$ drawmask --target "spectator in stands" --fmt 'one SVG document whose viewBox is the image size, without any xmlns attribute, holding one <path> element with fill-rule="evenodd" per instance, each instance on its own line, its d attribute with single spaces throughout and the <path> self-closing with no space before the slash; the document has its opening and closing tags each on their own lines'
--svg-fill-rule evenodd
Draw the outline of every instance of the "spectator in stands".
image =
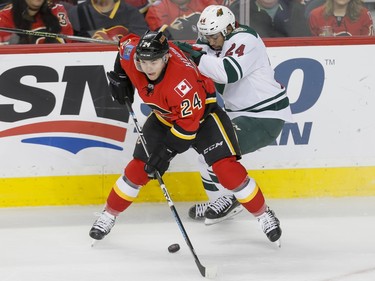
<svg viewBox="0 0 375 281">
<path fill-rule="evenodd" d="M 47 0 L 50 1 L 55 4 L 59 4 L 63 5 L 66 10 L 69 11 L 69 9 L 73 6 L 77 5 L 78 4 L 78 0 Z"/>
<path fill-rule="evenodd" d="M 155 0 L 149 0 L 151 1 L 147 0 L 124 0 L 127 4 L 132 5 L 134 7 L 139 8 L 137 9 L 142 9 L 142 8 L 147 6 L 150 3 L 155 2 Z M 145 10 L 147 10 L 146 8 Z"/>
<path fill-rule="evenodd" d="M 374 34 L 373 29 L 373 23 L 371 15 L 368 9 L 363 4 L 361 0 L 326 0 L 325 4 L 314 9 L 310 13 L 309 21 L 311 32 L 313 36 L 370 36 Z"/>
<path fill-rule="evenodd" d="M 312 10 L 320 6 L 325 4 L 326 0 L 311 0 L 307 2 L 306 0 L 305 1 L 306 8 L 305 11 L 305 18 L 308 19 Z"/>
<path fill-rule="evenodd" d="M 310 35 L 307 22 L 304 16 L 305 4 L 300 0 L 250 0 L 250 26 L 256 30 L 261 37 L 285 37 L 308 36 Z M 229 7 L 234 13 L 236 18 L 240 19 L 240 1 L 238 0 L 229 5 Z"/>
<path fill-rule="evenodd" d="M 140 8 L 144 6 L 150 2 L 147 0 L 123 0 L 127 3 L 135 7 Z"/>
<path fill-rule="evenodd" d="M 160 0 L 162 1 L 157 1 L 149 8 L 145 17 L 146 21 L 152 31 L 158 30 L 163 26 L 168 26 L 164 31 L 169 39 L 178 39 L 182 40 L 187 39 L 197 39 L 198 35 L 196 25 L 200 15 L 204 8 L 210 5 L 217 5 L 217 0 Z"/>
<path fill-rule="evenodd" d="M 298 37 L 311 36 L 307 18 L 305 16 L 305 11 L 307 7 L 307 3 L 306 0 L 294 0 L 290 1 L 290 21 L 288 29 L 288 36 L 293 37 Z"/>
<path fill-rule="evenodd" d="M 140 35 L 144 34 L 149 29 L 142 14 L 138 10 L 138 9 L 126 3 L 122 0 L 87 0 L 87 1 L 80 3 L 68 10 L 69 17 L 72 23 L 75 35 L 98 39 L 118 41 L 119 36 L 123 36 L 129 33 L 134 33 Z"/>
<path fill-rule="evenodd" d="M 236 0 L 216 0 L 217 4 L 219 5 L 223 5 L 229 7 L 232 3 L 238 1 Z"/>
<path fill-rule="evenodd" d="M 0 11 L 0 26 L 3 27 L 44 32 L 56 33 L 60 33 L 68 35 L 73 35 L 73 30 L 66 11 L 62 5 L 56 4 L 51 4 L 46 0 L 12 0 L 12 4 L 6 7 Z M 0 43 L 15 44 L 29 44 L 52 43 L 66 43 L 63 39 L 48 38 L 23 34 L 14 34 L 0 31 Z"/>
</svg>

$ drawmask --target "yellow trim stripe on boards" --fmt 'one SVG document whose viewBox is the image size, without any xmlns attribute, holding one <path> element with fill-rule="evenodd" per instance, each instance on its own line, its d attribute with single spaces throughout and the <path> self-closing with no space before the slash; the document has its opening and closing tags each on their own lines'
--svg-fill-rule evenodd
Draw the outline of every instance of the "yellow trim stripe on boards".
<svg viewBox="0 0 375 281">
<path fill-rule="evenodd" d="M 375 167 L 347 167 L 345 168 L 284 169 L 280 170 L 263 170 L 249 171 L 250 176 L 255 179 L 267 198 L 297 198 L 320 197 L 367 196 L 375 196 Z M 33 206 L 68 205 L 80 205 L 103 204 L 119 175 L 110 175 L 67 176 L 53 177 L 7 178 L 0 178 L 0 207 Z M 199 172 L 165 173 L 163 178 L 173 201 L 199 201 L 207 199 L 200 180 Z M 161 202 L 165 200 L 157 181 L 154 180 L 142 188 L 135 202 Z"/>
</svg>

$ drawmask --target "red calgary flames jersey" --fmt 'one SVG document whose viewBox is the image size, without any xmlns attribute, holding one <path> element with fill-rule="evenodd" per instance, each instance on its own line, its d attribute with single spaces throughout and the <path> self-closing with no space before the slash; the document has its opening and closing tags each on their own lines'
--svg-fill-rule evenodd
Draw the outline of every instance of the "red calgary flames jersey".
<svg viewBox="0 0 375 281">
<path fill-rule="evenodd" d="M 355 21 L 351 20 L 348 15 L 343 16 L 345 17 L 327 16 L 324 13 L 324 5 L 314 9 L 311 13 L 309 22 L 311 31 L 313 35 L 318 36 L 322 33 L 321 29 L 325 26 L 332 26 L 333 36 L 356 36 L 360 35 L 369 36 L 373 35 L 373 23 L 372 18 L 370 12 L 366 8 L 362 8 L 359 18 Z"/>
<path fill-rule="evenodd" d="M 155 30 L 159 28 L 165 24 L 169 25 L 179 17 L 188 17 L 195 13 L 202 13 L 203 9 L 210 5 L 215 5 L 217 4 L 216 0 L 192 0 L 181 8 L 178 4 L 174 3 L 171 1 L 157 1 L 149 8 L 145 18 L 147 23 L 151 30 Z"/>
<path fill-rule="evenodd" d="M 140 97 L 153 111 L 161 122 L 171 127 L 171 133 L 176 137 L 183 140 L 193 140 L 198 129 L 200 122 L 204 116 L 207 104 L 216 103 L 215 87 L 212 81 L 206 77 L 200 74 L 195 65 L 190 62 L 186 57 L 173 43 L 169 43 L 170 49 L 169 48 L 170 57 L 165 70 L 163 77 L 155 82 L 149 81 L 144 73 L 138 70 L 134 58 L 137 45 L 140 39 L 138 35 L 131 34 L 122 38 L 120 42 L 120 59 L 121 65 L 137 90 Z"/>
<path fill-rule="evenodd" d="M 57 17 L 61 26 L 60 34 L 73 35 L 73 29 L 66 12 L 65 7 L 59 4 L 55 4 L 51 9 L 52 14 Z M 15 25 L 13 19 L 13 14 L 12 5 L 9 6 L 0 11 L 0 27 L 15 28 Z M 43 32 L 47 31 L 44 23 L 41 18 L 40 14 L 36 14 L 35 20 L 32 24 L 31 29 L 33 31 L 43 31 Z M 13 33 L 5 32 L 0 32 L 0 42 L 8 42 Z M 44 43 L 44 37 L 36 38 L 35 44 Z M 62 38 L 57 40 L 61 43 L 65 42 Z"/>
</svg>

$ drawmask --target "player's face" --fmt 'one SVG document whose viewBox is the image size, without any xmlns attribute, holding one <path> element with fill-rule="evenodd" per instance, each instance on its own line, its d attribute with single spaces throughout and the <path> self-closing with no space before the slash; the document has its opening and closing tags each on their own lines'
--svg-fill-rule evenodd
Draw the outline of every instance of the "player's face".
<svg viewBox="0 0 375 281">
<path fill-rule="evenodd" d="M 25 0 L 26 3 L 30 10 L 34 11 L 38 11 L 41 7 L 45 1 L 46 0 Z"/>
<path fill-rule="evenodd" d="M 221 50 L 223 46 L 224 42 L 224 37 L 221 32 L 216 34 L 210 35 L 206 35 L 205 37 L 211 47 L 215 50 Z"/>
<path fill-rule="evenodd" d="M 158 58 L 160 59 L 150 60 L 140 60 L 139 62 L 142 70 L 147 76 L 151 81 L 158 79 L 166 64 L 165 60 L 162 58 Z"/>
</svg>

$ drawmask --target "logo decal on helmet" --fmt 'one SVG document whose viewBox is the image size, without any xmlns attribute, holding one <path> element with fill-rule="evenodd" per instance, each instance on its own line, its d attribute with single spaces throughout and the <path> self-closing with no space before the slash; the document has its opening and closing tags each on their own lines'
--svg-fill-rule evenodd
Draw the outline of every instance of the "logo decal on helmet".
<svg viewBox="0 0 375 281">
<path fill-rule="evenodd" d="M 235 17 L 231 10 L 228 7 L 220 5 L 210 5 L 203 10 L 198 21 L 197 26 L 200 36 L 215 35 L 213 34 L 221 33 L 224 37 L 228 35 L 228 26 L 231 26 L 233 31 L 235 28 Z"/>
<path fill-rule="evenodd" d="M 129 45 L 125 47 L 123 54 L 123 58 L 126 60 L 130 60 L 130 56 L 131 52 L 134 48 L 136 46 L 130 45 Z"/>
<path fill-rule="evenodd" d="M 160 37 L 159 42 L 162 44 L 164 44 L 165 40 L 167 39 L 165 35 L 164 34 Z"/>
<path fill-rule="evenodd" d="M 161 32 L 148 31 L 141 37 L 139 42 L 136 48 L 136 54 L 138 59 L 147 60 L 152 60 L 156 59 L 161 58 L 166 54 L 167 54 L 169 50 L 169 46 L 168 41 L 165 35 Z"/>
</svg>

